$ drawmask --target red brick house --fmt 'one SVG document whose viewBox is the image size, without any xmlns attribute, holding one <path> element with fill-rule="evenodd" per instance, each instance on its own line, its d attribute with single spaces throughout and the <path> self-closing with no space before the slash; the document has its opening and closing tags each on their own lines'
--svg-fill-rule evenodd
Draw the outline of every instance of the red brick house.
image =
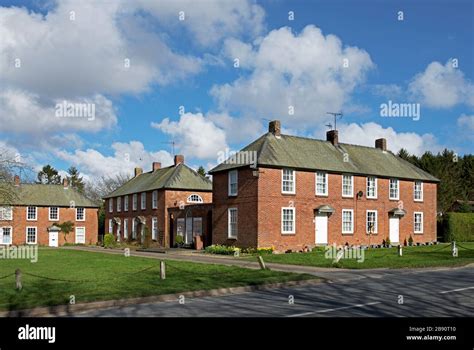
<svg viewBox="0 0 474 350">
<path fill-rule="evenodd" d="M 11 203 L 0 203 L 0 245 L 12 245 L 35 244 L 46 246 L 56 247 L 65 243 L 88 244 L 96 244 L 98 237 L 98 206 L 76 190 L 68 186 L 68 181 L 64 180 L 62 185 L 31 184 L 21 183 L 19 176 L 15 176 L 13 187 L 14 196 Z M 56 225 L 70 220 L 74 225 L 73 231 L 67 235 L 66 241 Z"/>
<path fill-rule="evenodd" d="M 328 131 L 326 141 L 280 134 L 280 121 L 272 121 L 269 125 L 269 131 L 236 154 L 210 171 L 213 176 L 213 243 L 249 247 L 274 247 L 276 251 L 299 250 L 317 245 L 336 244 L 362 245 L 379 244 L 388 239 L 393 244 L 403 244 L 411 236 L 414 242 L 426 243 L 436 241 L 436 200 L 438 179 L 398 157 L 388 150 L 385 138 L 376 140 L 375 148 L 339 143 L 337 130 Z M 248 159 L 256 159 L 255 164 L 249 164 Z"/>
<path fill-rule="evenodd" d="M 212 184 L 210 180 L 202 176 L 184 164 L 184 156 L 176 155 L 174 159 L 174 165 L 162 168 L 160 162 L 153 162 L 151 171 L 144 174 L 141 168 L 135 168 L 135 177 L 105 197 L 106 220 L 105 225 L 106 233 L 113 233 L 118 241 L 128 240 L 143 242 L 146 229 L 151 236 L 152 245 L 160 247 L 169 247 L 174 245 L 176 234 L 182 235 L 185 244 L 192 245 L 195 237 L 203 234 L 203 222 L 198 216 L 194 217 L 189 215 L 190 211 L 185 211 L 185 223 L 190 227 L 177 230 L 178 222 L 174 222 L 174 217 L 168 214 L 168 209 L 177 207 L 183 209 L 187 206 L 208 203 L 212 203 Z"/>
</svg>

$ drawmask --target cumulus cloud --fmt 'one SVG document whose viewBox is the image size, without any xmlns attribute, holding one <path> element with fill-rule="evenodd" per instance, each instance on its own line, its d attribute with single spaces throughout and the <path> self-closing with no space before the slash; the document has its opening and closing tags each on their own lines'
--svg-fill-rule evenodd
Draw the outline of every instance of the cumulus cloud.
<svg viewBox="0 0 474 350">
<path fill-rule="evenodd" d="M 372 122 L 361 124 L 352 123 L 350 124 L 343 124 L 338 126 L 339 132 L 339 138 L 340 142 L 361 145 L 370 147 L 374 147 L 375 140 L 379 138 L 387 138 L 387 148 L 396 154 L 401 148 L 405 148 L 410 154 L 420 155 L 427 151 L 436 152 L 443 149 L 433 134 L 427 133 L 421 135 L 414 132 L 396 132 L 392 127 L 384 128 L 379 124 Z"/>
<path fill-rule="evenodd" d="M 474 115 L 470 115 L 462 114 L 457 120 L 457 124 L 460 129 L 461 129 L 463 134 L 466 134 L 469 138 L 474 140 Z"/>
<path fill-rule="evenodd" d="M 413 99 L 418 99 L 422 103 L 429 107 L 438 108 L 449 108 L 463 103 L 474 107 L 474 84 L 465 77 L 462 71 L 458 68 L 453 67 L 452 61 L 449 61 L 444 65 L 438 62 L 433 62 L 428 65 L 424 72 L 417 74 L 412 80 L 409 85 L 409 91 Z"/>
<path fill-rule="evenodd" d="M 212 45 L 216 45 L 226 37 L 236 37 L 245 36 L 251 39 L 261 33 L 264 28 L 264 21 L 265 13 L 262 7 L 256 4 L 256 0 L 234 0 L 230 1 L 214 0 L 206 0 L 197 2 L 194 0 L 164 0 L 156 1 L 140 0 L 133 5 L 138 5 L 154 15 L 167 25 L 171 26 L 175 29 L 183 27 L 191 34 L 193 38 L 199 45 L 208 47 Z M 184 19 L 180 20 L 179 16 L 184 14 Z"/>
<path fill-rule="evenodd" d="M 133 174 L 134 167 L 141 167 L 146 171 L 150 171 L 152 162 L 157 161 L 162 163 L 162 166 L 168 166 L 173 164 L 173 159 L 171 154 L 162 150 L 154 152 L 147 151 L 142 143 L 138 141 L 132 141 L 128 143 L 123 143 L 117 142 L 112 144 L 113 155 L 107 156 L 96 150 L 91 148 L 84 150 L 79 149 L 72 152 L 61 150 L 56 151 L 55 155 L 59 158 L 78 168 L 89 179 L 98 178 L 102 176 L 109 176 L 112 174 Z"/>
<path fill-rule="evenodd" d="M 8 89 L 0 93 L 0 131 L 4 132 L 25 133 L 51 133 L 59 130 L 68 131 L 81 131 L 96 132 L 104 128 L 109 128 L 117 124 L 117 118 L 111 101 L 102 95 L 98 94 L 88 98 L 80 98 L 68 100 L 55 99 L 46 105 L 41 104 L 41 96 L 24 90 L 14 89 Z M 85 113 L 83 117 L 64 117 L 56 116 L 56 104 L 62 105 L 66 100 L 66 103 L 85 105 L 93 107 L 94 113 L 93 117 L 87 117 Z"/>
<path fill-rule="evenodd" d="M 272 31 L 250 49 L 249 45 L 235 40 L 226 41 L 225 49 L 231 59 L 240 58 L 243 71 L 248 73 L 229 84 L 215 85 L 210 92 L 216 100 L 221 110 L 230 111 L 238 111 L 267 118 L 279 118 L 293 125 L 302 127 L 310 125 L 317 120 L 327 119 L 326 111 L 337 111 L 350 101 L 350 95 L 358 85 L 364 82 L 367 72 L 374 66 L 368 53 L 356 47 L 344 46 L 336 35 L 324 35 L 319 28 L 309 25 L 296 35 L 287 27 Z"/>
<path fill-rule="evenodd" d="M 209 159 L 217 157 L 217 152 L 223 150 L 227 147 L 225 131 L 214 124 L 210 119 L 206 117 L 201 113 L 185 113 L 180 116 L 179 121 L 172 121 L 168 118 L 163 119 L 160 123 L 152 122 L 151 126 L 171 136 L 178 143 L 180 152 L 189 157 L 196 157 L 200 159 Z"/>
</svg>

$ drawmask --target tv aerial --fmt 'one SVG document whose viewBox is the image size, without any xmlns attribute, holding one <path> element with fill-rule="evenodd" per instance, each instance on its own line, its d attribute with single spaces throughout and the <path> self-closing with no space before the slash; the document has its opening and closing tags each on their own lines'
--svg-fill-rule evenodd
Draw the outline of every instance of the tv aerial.
<svg viewBox="0 0 474 350">
<path fill-rule="evenodd" d="M 337 130 L 337 120 L 342 118 L 343 117 L 343 113 L 341 112 L 327 112 L 327 114 L 329 114 L 333 116 L 334 118 L 334 130 Z M 332 129 L 333 125 L 331 123 L 329 123 L 325 125 Z"/>
</svg>

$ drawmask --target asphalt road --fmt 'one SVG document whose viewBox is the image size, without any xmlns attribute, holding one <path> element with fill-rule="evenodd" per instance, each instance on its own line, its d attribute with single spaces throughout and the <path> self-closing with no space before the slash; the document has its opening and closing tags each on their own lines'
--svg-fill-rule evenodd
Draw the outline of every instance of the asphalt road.
<svg viewBox="0 0 474 350">
<path fill-rule="evenodd" d="M 144 304 L 83 312 L 75 316 L 110 317 L 328 317 L 399 317 L 437 317 L 474 316 L 474 268 L 463 268 L 425 271 L 421 270 L 386 270 L 368 273 L 355 272 L 343 279 L 336 275 L 333 283 L 323 283 L 315 285 L 276 289 L 215 297 L 209 297 L 186 299 L 181 304 L 179 301 Z"/>
</svg>

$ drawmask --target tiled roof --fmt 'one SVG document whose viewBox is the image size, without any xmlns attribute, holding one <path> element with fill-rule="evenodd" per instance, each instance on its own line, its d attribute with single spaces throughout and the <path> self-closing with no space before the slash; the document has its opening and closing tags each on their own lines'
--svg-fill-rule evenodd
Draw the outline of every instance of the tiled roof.
<svg viewBox="0 0 474 350">
<path fill-rule="evenodd" d="M 107 198 L 142 192 L 159 189 L 176 189 L 202 191 L 212 191 L 212 182 L 208 179 L 202 176 L 181 162 L 179 165 L 162 168 L 154 171 L 141 174 L 133 178 L 122 186 L 103 198 Z"/>
<path fill-rule="evenodd" d="M 382 177 L 392 177 L 416 180 L 439 182 L 437 178 L 388 151 L 383 151 L 377 148 L 340 143 L 336 147 L 329 141 L 286 135 L 277 136 L 270 132 L 265 134 L 252 143 L 245 147 L 240 151 L 257 151 L 257 165 L 263 167 L 285 167 L 312 171 L 319 170 L 337 173 L 347 173 L 363 175 L 372 175 Z M 209 173 L 214 173 L 243 166 L 243 164 L 229 164 L 224 162 L 212 169 Z"/>
<path fill-rule="evenodd" d="M 66 188 L 62 185 L 38 184 L 23 184 L 23 183 L 18 186 L 11 186 L 14 190 L 14 195 L 13 202 L 7 204 L 20 205 L 45 206 L 51 206 L 68 207 L 72 205 L 78 207 L 100 207 L 98 205 L 71 187 Z"/>
</svg>

